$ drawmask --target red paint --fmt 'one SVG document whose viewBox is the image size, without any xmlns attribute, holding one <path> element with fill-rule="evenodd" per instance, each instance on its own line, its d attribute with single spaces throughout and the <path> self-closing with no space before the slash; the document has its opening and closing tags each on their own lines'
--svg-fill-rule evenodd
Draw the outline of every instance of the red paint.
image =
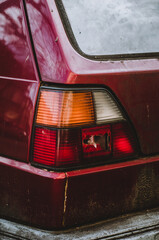
<svg viewBox="0 0 159 240">
<path fill-rule="evenodd" d="M 35 80 L 35 74 L 32 59 L 32 55 L 30 51 L 30 47 L 27 41 L 26 30 L 24 22 L 23 14 L 22 9 L 20 3 L 22 1 L 16 0 L 14 1 L 6 0 L 0 3 L 0 10 L 2 19 L 0 22 L 1 29 L 0 42 L 0 51 L 1 55 L 0 62 L 0 76 L 14 78 L 29 80 Z"/>
<path fill-rule="evenodd" d="M 158 190 L 152 187 L 157 187 L 157 183 L 159 175 L 159 160 L 157 156 L 156 158 L 146 159 L 139 159 L 133 162 L 133 161 L 106 166 L 99 167 L 92 169 L 88 169 L 77 171 L 67 172 L 68 180 L 67 203 L 65 221 L 65 226 L 77 225 L 86 223 L 117 216 L 126 213 L 143 209 L 146 209 L 158 206 L 159 200 Z M 149 194 L 153 188 L 153 194 Z M 147 184 L 146 186 L 145 179 L 147 179 Z"/>
<path fill-rule="evenodd" d="M 0 154 L 7 157 L 0 157 L 0 215 L 12 219 L 45 228 L 57 229 L 86 223 L 108 217 L 115 216 L 132 211 L 158 206 L 159 202 L 159 189 L 158 185 L 159 171 L 159 157 L 140 158 L 118 163 L 62 173 L 50 172 L 30 166 L 29 161 L 30 144 L 36 101 L 40 83 L 38 77 L 36 66 L 27 26 L 22 0 L 5 0 L 0 3 L 0 9 L 4 20 L 0 22 L 2 30 L 0 37 L 0 50 L 1 54 L 0 67 Z M 52 0 L 42 1 L 26 0 L 28 15 L 39 68 L 42 81 L 54 84 L 71 84 L 76 85 L 81 84 L 88 87 L 89 84 L 98 85 L 108 88 L 119 100 L 132 122 L 138 138 L 143 155 L 159 153 L 158 139 L 159 133 L 158 121 L 159 117 L 158 105 L 159 99 L 159 59 L 142 59 L 118 61 L 94 61 L 80 56 L 70 44 L 65 32 L 54 1 Z M 129 145 L 126 140 L 123 148 L 130 150 Z M 6 19 L 6 13 L 8 17 L 9 25 Z M 2 23 L 6 24 L 4 28 Z"/>
<path fill-rule="evenodd" d="M 3 21 L 0 22 L 1 27 L 0 42 L 0 51 L 1 55 L 0 62 L 0 111 L 0 154 L 6 156 L 12 157 L 21 161 L 28 161 L 28 157 L 32 130 L 32 125 L 38 87 L 37 71 L 35 69 L 35 65 L 32 54 L 30 42 L 28 41 L 27 30 L 24 23 L 25 19 L 23 16 L 22 1 L 16 0 L 15 1 L 5 0 L 0 5 L 1 14 Z"/>
<path fill-rule="evenodd" d="M 47 6 L 47 2 L 45 0 L 35 1 L 26 0 L 26 6 L 28 11 L 28 15 L 33 39 L 36 52 L 36 56 L 37 58 L 40 71 L 43 81 L 50 82 L 50 81 L 54 82 L 63 83 L 67 77 L 69 72 L 68 71 L 67 65 L 65 64 L 63 56 L 58 46 L 58 42 L 59 40 L 54 29 L 53 23 L 51 17 L 50 12 Z"/>
<path fill-rule="evenodd" d="M 26 223 L 30 225 L 35 225 L 39 227 L 48 228 L 57 228 L 62 227 L 63 212 L 63 208 L 65 185 L 65 173 L 53 173 L 42 170 L 31 166 L 26 163 L 22 163 L 15 160 L 7 159 L 0 157 L 0 170 L 1 174 L 0 181 L 0 189 L 1 193 L 0 204 L 0 216 L 9 218 L 15 221 Z"/>
<path fill-rule="evenodd" d="M 16 159 L 23 161 L 28 161 L 28 153 L 30 145 L 30 139 L 32 131 L 32 123 L 34 115 L 34 111 L 36 98 L 36 93 L 38 89 L 37 83 L 33 81 L 26 81 L 18 79 L 13 79 L 0 77 L 0 82 L 1 90 L 0 99 L 0 133 L 1 131 L 0 138 L 0 151 L 1 155 L 9 156 Z"/>
<path fill-rule="evenodd" d="M 154 188 L 154 197 L 149 194 L 150 189 L 157 180 L 159 176 L 159 158 L 155 157 L 143 159 L 138 159 L 134 161 L 130 161 L 91 168 L 72 171 L 65 173 L 48 172 L 31 166 L 26 163 L 23 163 L 13 160 L 0 157 L 0 164 L 1 179 L 0 184 L 1 193 L 0 204 L 0 215 L 43 228 L 54 229 L 59 229 L 65 226 L 69 227 L 75 225 L 82 224 L 108 217 L 110 217 L 140 209 L 157 206 L 159 197 L 158 192 L 158 188 Z M 144 175 L 148 178 L 151 184 L 147 189 L 145 187 L 145 193 L 151 196 L 146 201 L 142 203 L 143 198 L 142 189 L 136 187 L 136 185 L 143 183 L 140 179 L 144 171 L 148 172 Z M 64 214 L 64 197 L 66 193 L 67 198 L 65 202 L 66 206 L 66 211 Z M 66 189 L 66 181 L 68 181 Z"/>
</svg>

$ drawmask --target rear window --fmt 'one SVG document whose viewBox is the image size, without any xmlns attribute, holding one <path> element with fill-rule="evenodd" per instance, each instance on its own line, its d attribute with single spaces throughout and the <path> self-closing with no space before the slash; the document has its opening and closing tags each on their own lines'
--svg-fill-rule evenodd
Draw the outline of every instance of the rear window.
<svg viewBox="0 0 159 240">
<path fill-rule="evenodd" d="M 131 54 L 140 55 L 151 55 L 159 52 L 159 0 L 77 0 L 79 1 L 71 0 L 60 0 L 62 1 L 57 1 L 59 8 L 68 36 L 75 48 L 86 55 L 95 56 L 112 55 L 127 55 Z"/>
</svg>

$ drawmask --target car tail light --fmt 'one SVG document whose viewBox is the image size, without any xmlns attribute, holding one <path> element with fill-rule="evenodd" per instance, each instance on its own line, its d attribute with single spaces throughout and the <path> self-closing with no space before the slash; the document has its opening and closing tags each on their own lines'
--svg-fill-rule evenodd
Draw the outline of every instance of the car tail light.
<svg viewBox="0 0 159 240">
<path fill-rule="evenodd" d="M 101 89 L 94 89 L 90 90 L 86 89 L 75 89 L 71 90 L 67 89 L 54 89 L 45 87 L 41 87 L 37 107 L 37 112 L 35 118 L 33 141 L 32 163 L 41 166 L 46 166 L 54 168 L 66 168 L 84 165 L 114 162 L 118 160 L 133 157 L 137 154 L 137 150 L 136 139 L 128 121 L 124 116 L 117 103 L 108 91 Z"/>
</svg>

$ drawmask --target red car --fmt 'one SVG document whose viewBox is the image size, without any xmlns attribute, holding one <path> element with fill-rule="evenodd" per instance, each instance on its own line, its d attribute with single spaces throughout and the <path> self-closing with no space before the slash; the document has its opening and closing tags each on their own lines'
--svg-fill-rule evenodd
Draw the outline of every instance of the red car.
<svg viewBox="0 0 159 240">
<path fill-rule="evenodd" d="M 119 1 L 85 0 L 78 1 L 67 0 L 0 0 L 0 151 L 0 216 L 9 219 L 45 229 L 59 229 L 82 225 L 88 223 L 128 213 L 159 206 L 159 94 L 159 32 L 158 2 L 154 0 L 148 1 L 135 1 L 123 0 Z"/>
</svg>

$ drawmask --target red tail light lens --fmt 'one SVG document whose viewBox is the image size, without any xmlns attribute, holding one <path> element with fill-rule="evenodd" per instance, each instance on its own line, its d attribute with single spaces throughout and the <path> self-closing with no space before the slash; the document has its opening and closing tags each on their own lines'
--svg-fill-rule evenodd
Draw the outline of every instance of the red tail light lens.
<svg viewBox="0 0 159 240">
<path fill-rule="evenodd" d="M 57 130 L 57 131 L 49 129 L 38 127 L 35 128 L 35 129 L 33 153 L 33 161 L 37 163 L 49 166 L 55 167 L 73 164 L 76 164 L 80 162 L 81 152 L 81 146 L 80 148 L 81 142 L 81 138 L 80 131 L 77 129 L 73 130 L 73 129 L 68 130 L 66 129 Z"/>
<path fill-rule="evenodd" d="M 126 124 L 124 123 L 120 123 L 113 125 L 112 129 L 113 139 L 113 156 L 116 158 L 122 158 L 130 156 L 134 153 L 135 145 L 134 138 L 131 136 L 133 136 L 131 128 Z"/>
<path fill-rule="evenodd" d="M 57 149 L 58 151 L 57 155 L 56 166 L 61 166 L 65 165 L 76 164 L 80 163 L 81 151 L 81 137 L 80 130 L 78 129 L 62 129 L 60 130 L 59 131 L 59 136 L 58 134 L 59 139 Z"/>
<path fill-rule="evenodd" d="M 49 129 L 37 127 L 35 129 L 34 142 L 33 161 L 42 164 L 50 166 L 54 166 L 55 165 L 56 147 L 56 131 L 53 131 Z"/>
<path fill-rule="evenodd" d="M 55 168 L 81 165 L 90 163 L 92 161 L 93 163 L 108 162 L 135 156 L 137 152 L 136 141 L 132 130 L 115 101 L 107 91 L 94 89 L 96 90 L 62 90 L 42 88 L 40 94 L 37 110 L 33 143 L 33 150 L 32 163 Z"/>
</svg>

